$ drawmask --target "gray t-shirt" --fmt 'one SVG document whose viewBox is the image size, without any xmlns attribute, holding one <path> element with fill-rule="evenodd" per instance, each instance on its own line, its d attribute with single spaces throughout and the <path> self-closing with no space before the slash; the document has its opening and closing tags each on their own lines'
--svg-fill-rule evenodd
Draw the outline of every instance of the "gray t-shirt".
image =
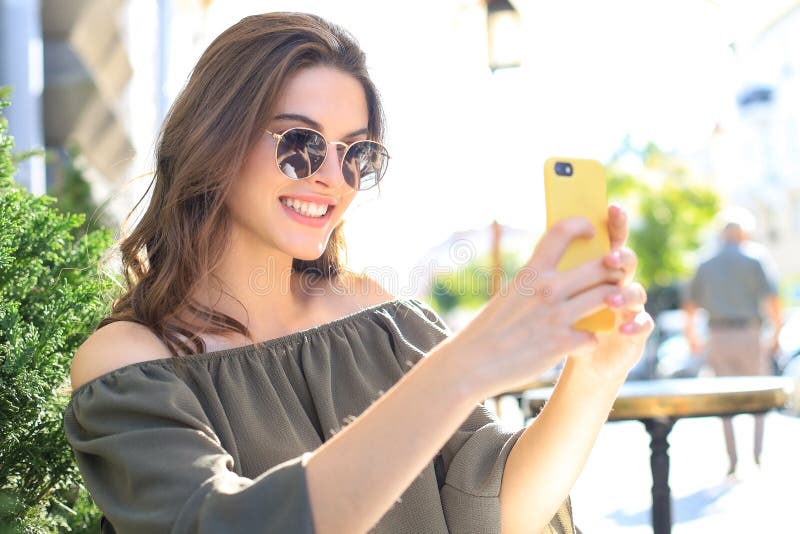
<svg viewBox="0 0 800 534">
<path fill-rule="evenodd" d="M 312 533 L 313 525 L 305 475 L 306 456 L 359 415 L 452 331 L 428 305 L 416 299 L 395 299 L 316 327 L 253 345 L 196 355 L 147 361 L 129 365 L 95 378 L 74 391 L 64 414 L 65 432 L 88 490 L 104 515 L 103 532 L 134 533 Z M 500 531 L 499 489 L 507 456 L 523 429 L 506 429 L 483 405 L 479 405 L 373 529 L 380 533 L 491 533 Z M 549 532 L 574 532 L 568 498 L 549 527 Z"/>
<path fill-rule="evenodd" d="M 777 294 L 777 284 L 773 266 L 765 250 L 751 243 L 741 246 L 731 243 L 724 243 L 714 256 L 701 263 L 687 288 L 686 299 L 707 310 L 709 321 L 720 320 L 761 320 L 760 306 L 763 299 L 770 294 Z"/>
</svg>

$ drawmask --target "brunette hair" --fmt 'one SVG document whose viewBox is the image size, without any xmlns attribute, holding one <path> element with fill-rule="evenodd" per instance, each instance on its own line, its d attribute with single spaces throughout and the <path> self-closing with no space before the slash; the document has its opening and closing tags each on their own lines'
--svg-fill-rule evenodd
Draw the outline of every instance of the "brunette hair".
<svg viewBox="0 0 800 534">
<path fill-rule="evenodd" d="M 315 15 L 298 13 L 270 13 L 246 17 L 219 35 L 202 54 L 186 85 L 170 109 L 162 128 L 156 151 L 156 171 L 148 191 L 156 183 L 149 205 L 133 232 L 119 241 L 125 288 L 97 328 L 122 319 L 146 325 L 167 346 L 173 356 L 206 352 L 206 345 L 197 332 L 220 334 L 239 332 L 255 342 L 247 327 L 233 318 L 200 303 L 190 295 L 200 282 L 208 279 L 221 260 L 228 242 L 230 223 L 224 201 L 249 152 L 262 134 L 260 129 L 274 113 L 274 105 L 288 78 L 298 70 L 319 65 L 331 66 L 355 77 L 363 87 L 367 98 L 369 137 L 381 141 L 384 134 L 384 117 L 377 90 L 368 76 L 364 54 L 355 39 L 344 29 Z M 317 260 L 292 260 L 292 273 L 310 273 L 331 279 L 347 273 L 343 229 L 340 223 L 333 231 L 323 254 Z"/>
</svg>

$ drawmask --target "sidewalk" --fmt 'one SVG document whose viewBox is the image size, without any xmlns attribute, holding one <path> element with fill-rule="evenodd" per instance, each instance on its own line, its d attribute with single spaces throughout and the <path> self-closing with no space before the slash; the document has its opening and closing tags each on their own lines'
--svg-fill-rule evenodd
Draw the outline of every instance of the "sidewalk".
<svg viewBox="0 0 800 534">
<path fill-rule="evenodd" d="M 683 419 L 677 422 L 670 435 L 670 484 L 673 501 L 673 534 L 776 532 L 792 532 L 800 522 L 800 506 L 796 503 L 800 486 L 800 418 L 789 417 L 774 412 L 767 415 L 762 465 L 759 470 L 752 458 L 753 416 L 741 415 L 734 418 L 739 464 L 736 478 L 729 479 L 725 476 L 728 465 L 720 418 Z M 619 533 L 626 534 L 652 534 L 650 524 L 651 486 L 649 437 L 642 424 L 636 421 L 605 423 L 586 465 L 571 493 L 576 523 L 585 534 Z M 514 400 L 507 396 L 502 403 L 503 420 L 518 427 L 523 419 Z"/>
</svg>

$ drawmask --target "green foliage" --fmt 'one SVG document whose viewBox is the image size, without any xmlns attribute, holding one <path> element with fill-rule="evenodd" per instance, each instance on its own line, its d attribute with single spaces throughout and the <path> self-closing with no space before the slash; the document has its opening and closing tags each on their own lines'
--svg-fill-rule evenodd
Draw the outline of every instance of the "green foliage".
<svg viewBox="0 0 800 534">
<path fill-rule="evenodd" d="M 476 310 L 488 301 L 491 291 L 491 261 L 489 255 L 485 254 L 476 258 L 454 271 L 436 276 L 433 280 L 430 299 L 431 306 L 438 313 L 446 313 L 457 308 L 468 310 Z M 507 284 L 521 266 L 523 262 L 514 253 L 501 253 L 501 273 L 502 284 Z"/>
<path fill-rule="evenodd" d="M 56 179 L 46 194 L 57 198 L 56 207 L 65 212 L 86 214 L 87 219 L 78 231 L 79 235 L 99 229 L 108 227 L 111 225 L 103 213 L 103 206 L 98 207 L 92 198 L 91 187 L 85 178 L 85 169 L 80 162 L 80 150 L 77 145 L 73 145 L 61 153 L 48 153 L 48 161 L 54 164 Z"/>
<path fill-rule="evenodd" d="M 691 262 L 691 253 L 700 246 L 700 237 L 719 209 L 720 200 L 715 191 L 692 182 L 687 169 L 680 160 L 662 152 L 654 145 L 650 144 L 640 153 L 644 173 L 656 176 L 659 183 L 651 184 L 618 169 L 613 161 L 609 166 L 608 187 L 609 199 L 625 205 L 631 217 L 629 245 L 637 253 L 639 260 L 637 279 L 648 289 L 655 289 L 673 284 L 690 273 L 694 266 Z"/>
<path fill-rule="evenodd" d="M 99 513 L 91 503 L 83 487 L 62 427 L 63 410 L 68 400 L 69 366 L 72 354 L 91 332 L 111 301 L 116 284 L 113 279 L 97 272 L 101 257 L 113 242 L 112 230 L 96 230 L 77 237 L 75 230 L 84 223 L 84 214 L 65 214 L 54 208 L 55 199 L 48 196 L 34 197 L 13 181 L 12 140 L 8 135 L 5 119 L 0 115 L 0 437 L 0 532 L 43 532 L 97 529 Z M 0 110 L 7 105 L 7 92 L 0 91 Z"/>
</svg>

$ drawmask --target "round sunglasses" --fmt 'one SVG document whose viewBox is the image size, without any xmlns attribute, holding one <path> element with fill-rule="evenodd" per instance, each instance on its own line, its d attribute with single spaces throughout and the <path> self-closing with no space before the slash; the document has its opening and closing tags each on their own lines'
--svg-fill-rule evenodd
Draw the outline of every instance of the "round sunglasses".
<svg viewBox="0 0 800 534">
<path fill-rule="evenodd" d="M 278 168 L 287 177 L 293 179 L 302 179 L 314 175 L 321 167 L 326 157 L 328 143 L 322 134 L 312 129 L 303 127 L 293 127 L 280 134 L 265 130 L 264 132 L 276 139 L 276 150 L 275 155 Z M 385 146 L 375 141 L 363 140 L 349 144 L 334 141 L 341 166 L 341 171 L 347 183 L 354 189 L 363 191 L 371 188 L 378 184 L 386 171 L 390 157 Z"/>
</svg>

